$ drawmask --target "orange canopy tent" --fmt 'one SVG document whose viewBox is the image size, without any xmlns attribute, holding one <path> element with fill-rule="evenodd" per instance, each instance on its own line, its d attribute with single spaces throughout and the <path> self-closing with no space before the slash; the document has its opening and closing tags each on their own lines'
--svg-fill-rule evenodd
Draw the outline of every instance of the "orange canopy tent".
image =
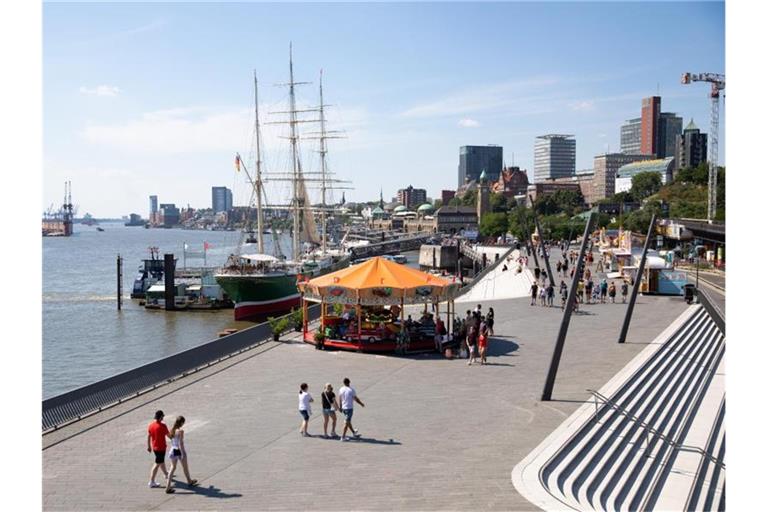
<svg viewBox="0 0 768 512">
<path fill-rule="evenodd" d="M 436 302 L 453 298 L 460 287 L 459 283 L 411 268 L 380 257 L 375 257 L 365 262 L 307 281 L 298 283 L 298 288 L 304 295 L 305 299 L 324 302 L 371 305 Z"/>
</svg>

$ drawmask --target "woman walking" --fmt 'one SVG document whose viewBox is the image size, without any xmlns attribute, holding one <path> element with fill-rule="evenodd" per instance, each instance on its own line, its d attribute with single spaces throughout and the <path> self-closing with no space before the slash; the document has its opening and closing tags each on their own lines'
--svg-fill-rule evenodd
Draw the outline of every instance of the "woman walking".
<svg viewBox="0 0 768 512">
<path fill-rule="evenodd" d="M 493 325 L 494 327 L 494 316 L 495 316 L 493 308 L 491 307 L 488 312 L 486 319 L 486 323 L 488 327 L 490 337 L 494 335 Z"/>
<path fill-rule="evenodd" d="M 328 434 L 327 430 L 329 418 L 332 420 L 332 430 L 331 437 L 334 438 L 338 437 L 335 430 L 337 421 L 336 411 L 340 409 L 336 399 L 333 387 L 330 383 L 326 383 L 321 397 L 324 421 L 324 438 L 328 438 Z"/>
<path fill-rule="evenodd" d="M 478 341 L 479 353 L 481 361 L 480 362 L 481 366 L 486 364 L 486 353 L 489 333 L 489 329 L 485 319 L 481 322 L 480 327 Z"/>
<path fill-rule="evenodd" d="M 611 303 L 615 303 L 616 289 L 615 283 L 612 281 L 609 286 L 608 290 L 608 294 L 610 298 Z"/>
<path fill-rule="evenodd" d="M 314 401 L 312 397 L 308 392 L 308 387 L 307 383 L 303 383 L 300 385 L 299 400 L 299 412 L 303 419 L 300 428 L 300 434 L 305 437 L 311 437 L 307 432 L 308 423 L 311 413 L 311 408 L 310 403 Z"/>
<path fill-rule="evenodd" d="M 185 423 L 185 418 L 179 415 L 176 419 L 172 428 L 168 435 L 171 440 L 171 447 L 170 456 L 171 466 L 166 483 L 166 488 L 165 492 L 169 494 L 176 492 L 171 486 L 173 477 L 179 461 L 181 461 L 183 471 L 189 487 L 194 487 L 198 484 L 197 480 L 191 478 L 188 466 L 187 456 L 184 441 L 184 435 L 183 426 Z"/>
<path fill-rule="evenodd" d="M 468 365 L 471 366 L 472 362 L 476 360 L 476 346 L 477 342 L 478 332 L 476 324 L 472 322 L 469 327 L 466 341 L 468 352 L 469 358 Z"/>
</svg>

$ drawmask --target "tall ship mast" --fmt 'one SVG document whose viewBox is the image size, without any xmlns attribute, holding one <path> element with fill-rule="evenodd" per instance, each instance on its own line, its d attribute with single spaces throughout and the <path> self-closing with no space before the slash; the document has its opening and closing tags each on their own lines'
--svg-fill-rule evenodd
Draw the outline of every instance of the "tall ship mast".
<svg viewBox="0 0 768 512">
<path fill-rule="evenodd" d="M 288 120 L 272 122 L 268 124 L 288 124 L 290 128 L 291 167 L 289 172 L 267 172 L 263 168 L 258 101 L 258 81 L 254 72 L 255 123 L 254 128 L 256 176 L 252 177 L 238 154 L 235 161 L 238 170 L 242 167 L 252 186 L 251 205 L 255 202 L 258 234 L 256 252 L 252 251 L 243 244 L 215 274 L 216 280 L 235 304 L 235 320 L 261 317 L 298 307 L 300 296 L 296 284 L 298 279 L 311 278 L 349 266 L 349 255 L 341 248 L 329 249 L 326 230 L 327 199 L 326 194 L 329 181 L 342 182 L 338 180 L 329 180 L 325 157 L 326 152 L 325 139 L 329 137 L 326 132 L 322 98 L 320 108 L 299 110 L 296 106 L 295 86 L 307 83 L 294 81 L 291 46 L 289 60 L 289 82 L 285 84 L 289 89 L 288 111 L 273 114 L 288 114 Z M 265 206 L 273 211 L 288 210 L 292 220 L 291 259 L 284 259 L 280 253 L 278 238 L 273 233 L 272 254 L 267 252 L 263 237 L 264 227 L 263 215 Z M 321 171 L 317 173 L 305 173 L 301 165 L 298 124 L 307 122 L 320 122 L 321 162 Z M 264 183 L 288 181 L 292 184 L 289 204 L 267 204 Z M 320 182 L 321 204 L 319 208 L 312 207 L 305 181 Z M 320 112 L 320 120 L 299 119 L 298 113 Z M 313 216 L 318 211 L 321 217 L 322 232 L 319 237 Z M 302 251 L 302 242 L 309 245 L 309 251 Z M 319 175 L 319 179 L 305 177 Z"/>
</svg>

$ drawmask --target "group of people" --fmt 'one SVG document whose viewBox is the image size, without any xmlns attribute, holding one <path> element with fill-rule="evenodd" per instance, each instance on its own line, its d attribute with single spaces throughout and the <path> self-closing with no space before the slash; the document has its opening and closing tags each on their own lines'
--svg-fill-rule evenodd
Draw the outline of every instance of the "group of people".
<svg viewBox="0 0 768 512">
<path fill-rule="evenodd" d="M 186 448 L 184 441 L 184 432 L 183 427 L 186 421 L 183 416 L 177 416 L 170 431 L 168 430 L 167 425 L 163 422 L 164 414 L 162 410 L 158 410 L 148 428 L 147 445 L 147 451 L 154 455 L 154 461 L 150 473 L 149 488 L 156 488 L 162 486 L 155 480 L 158 470 L 161 470 L 165 477 L 165 492 L 172 495 L 175 491 L 172 485 L 173 477 L 178 464 L 180 461 L 188 484 L 192 488 L 198 485 L 198 481 L 190 477 Z M 165 463 L 167 444 L 166 439 L 170 439 L 171 445 L 169 456 L 171 463 L 171 468 L 168 472 Z"/>
<path fill-rule="evenodd" d="M 477 358 L 479 355 L 481 365 L 487 364 L 487 352 L 489 337 L 494 334 L 493 328 L 495 315 L 493 308 L 489 308 L 487 315 L 482 315 L 482 307 L 479 303 L 476 308 L 471 311 L 467 310 L 466 317 L 457 330 L 459 340 L 464 340 L 467 349 L 468 365 L 471 366 L 473 362 L 477 362 Z"/>
<path fill-rule="evenodd" d="M 361 433 L 353 428 L 352 421 L 355 401 L 364 408 L 365 404 L 359 398 L 355 389 L 351 387 L 349 378 L 344 378 L 342 386 L 337 397 L 330 383 L 326 383 L 321 394 L 323 416 L 324 420 L 323 428 L 324 432 L 322 438 L 339 438 L 336 432 L 337 417 L 335 412 L 340 411 L 344 416 L 344 425 L 340 441 L 349 441 L 348 432 L 355 438 L 359 438 Z M 302 420 L 299 432 L 302 437 L 312 437 L 308 432 L 308 423 L 312 413 L 311 404 L 315 400 L 309 392 L 309 387 L 307 383 L 301 383 L 299 393 L 299 404 L 298 409 Z M 330 435 L 328 435 L 328 427 L 329 419 L 332 423 Z"/>
</svg>

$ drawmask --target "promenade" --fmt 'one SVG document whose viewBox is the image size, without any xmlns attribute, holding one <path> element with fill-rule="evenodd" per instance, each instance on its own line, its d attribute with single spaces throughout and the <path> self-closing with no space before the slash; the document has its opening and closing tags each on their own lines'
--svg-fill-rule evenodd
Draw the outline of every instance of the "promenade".
<svg viewBox="0 0 768 512">
<path fill-rule="evenodd" d="M 490 339 L 489 365 L 468 367 L 465 360 L 449 360 L 435 354 L 400 357 L 314 350 L 312 346 L 295 341 L 272 342 L 43 437 L 43 505 L 46 510 L 529 510 L 536 508 L 517 493 L 510 479 L 511 469 L 589 397 L 586 388 L 597 389 L 614 375 L 688 307 L 680 297 L 639 297 L 626 345 L 616 343 L 626 305 L 618 304 L 585 305 L 572 321 L 551 403 L 539 401 L 562 313 L 559 308 L 530 307 L 528 298 L 483 301 L 483 311 L 492 306 L 496 312 L 496 335 Z M 186 440 L 192 476 L 200 480 L 199 488 L 189 489 L 181 482 L 172 496 L 146 486 L 152 458 L 146 451 L 146 428 L 156 409 L 164 409 L 169 427 L 178 413 L 187 417 Z M 355 406 L 354 423 L 363 437 L 347 443 L 322 438 L 321 385 L 330 381 L 337 391 L 344 377 L 349 377 L 366 407 Z M 307 381 L 315 400 L 309 431 L 314 437 L 300 438 L 297 405 L 298 384 Z M 178 482 L 184 481 L 179 467 Z"/>
</svg>

